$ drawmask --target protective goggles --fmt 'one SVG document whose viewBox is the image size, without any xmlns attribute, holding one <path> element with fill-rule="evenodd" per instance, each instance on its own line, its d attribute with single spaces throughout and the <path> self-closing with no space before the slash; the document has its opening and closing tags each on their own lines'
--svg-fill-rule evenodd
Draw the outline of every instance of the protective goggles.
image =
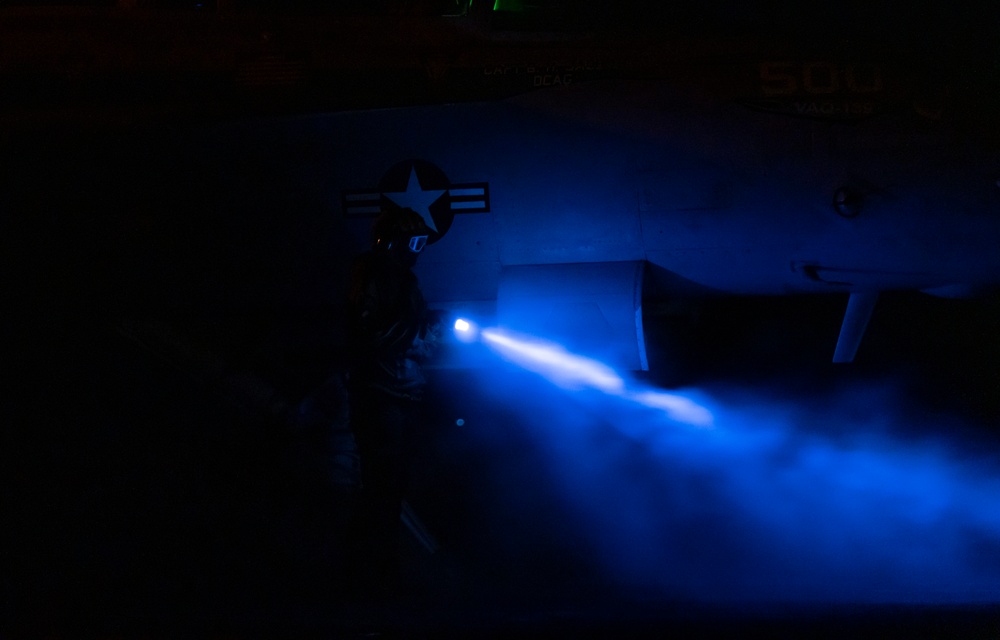
<svg viewBox="0 0 1000 640">
<path fill-rule="evenodd" d="M 414 236 L 409 239 L 409 250 L 414 253 L 420 253 L 427 243 L 428 237 L 426 234 L 421 236 Z"/>
</svg>

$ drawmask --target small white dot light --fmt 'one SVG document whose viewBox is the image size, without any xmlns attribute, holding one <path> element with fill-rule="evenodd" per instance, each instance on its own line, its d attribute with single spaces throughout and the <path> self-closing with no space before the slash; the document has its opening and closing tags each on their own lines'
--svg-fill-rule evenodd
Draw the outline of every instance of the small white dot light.
<svg viewBox="0 0 1000 640">
<path fill-rule="evenodd" d="M 460 318 L 455 321 L 454 327 L 456 331 L 467 332 L 471 328 L 469 322 L 461 318 Z"/>
</svg>

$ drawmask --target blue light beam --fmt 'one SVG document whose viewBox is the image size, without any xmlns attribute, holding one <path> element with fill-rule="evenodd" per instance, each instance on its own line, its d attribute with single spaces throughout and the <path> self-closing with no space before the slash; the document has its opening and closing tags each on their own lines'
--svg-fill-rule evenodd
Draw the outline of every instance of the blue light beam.
<svg viewBox="0 0 1000 640">
<path fill-rule="evenodd" d="M 483 340 L 503 358 L 523 368 L 543 376 L 562 388 L 572 390 L 593 389 L 614 397 L 661 412 L 674 421 L 698 427 L 711 427 L 713 421 L 712 414 L 707 408 L 680 394 L 645 388 L 631 388 L 621 376 L 605 364 L 568 351 L 560 345 L 533 337 L 520 335 L 498 329 L 484 329 L 481 333 Z"/>
<path fill-rule="evenodd" d="M 518 423 L 523 424 L 552 485 L 544 509 L 551 510 L 555 495 L 568 518 L 542 525 L 532 520 L 530 538 L 547 526 L 556 545 L 585 531 L 587 548 L 580 555 L 611 584 L 656 597 L 682 596 L 704 602 L 897 603 L 998 603 L 1000 597 L 1000 468 L 992 435 L 965 443 L 958 436 L 962 421 L 924 411 L 890 378 L 841 381 L 803 391 L 797 381 L 769 381 L 761 385 L 717 382 L 699 390 L 665 392 L 624 377 L 602 363 L 571 353 L 560 345 L 494 328 L 482 331 L 482 342 L 500 357 L 555 383 L 552 387 L 504 385 L 500 372 L 486 370 L 482 375 Z M 498 501 L 490 509 L 505 508 L 518 515 L 537 507 L 539 477 L 520 465 L 498 465 Z M 572 403 L 559 396 L 558 387 L 571 390 Z M 510 422 L 500 424 L 506 438 Z"/>
</svg>

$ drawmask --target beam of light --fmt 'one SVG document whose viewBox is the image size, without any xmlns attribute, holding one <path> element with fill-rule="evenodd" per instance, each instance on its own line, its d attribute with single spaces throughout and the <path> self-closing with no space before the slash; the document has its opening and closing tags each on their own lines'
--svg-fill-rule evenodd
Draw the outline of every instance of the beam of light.
<svg viewBox="0 0 1000 640">
<path fill-rule="evenodd" d="M 649 408 L 663 411 L 673 420 L 701 427 L 709 427 L 713 425 L 713 415 L 708 409 L 689 398 L 679 394 L 655 390 L 645 390 L 636 392 L 631 392 L 626 396 L 629 400 Z"/>
<path fill-rule="evenodd" d="M 483 331 L 483 342 L 504 358 L 571 391 L 568 395 L 557 388 L 487 368 L 478 373 L 507 419 L 482 422 L 468 437 L 486 437 L 491 454 L 496 456 L 497 498 L 488 505 L 492 511 L 508 509 L 522 521 L 525 512 L 562 514 L 552 520 L 526 519 L 527 532 L 506 532 L 506 540 L 535 539 L 549 535 L 556 547 L 586 531 L 578 562 L 611 585 L 651 597 L 683 597 L 705 602 L 760 603 L 1000 603 L 1000 462 L 994 436 L 963 442 L 961 420 L 927 412 L 891 379 L 848 379 L 802 387 L 799 380 L 769 380 L 763 384 L 708 383 L 702 390 L 661 391 L 622 376 L 600 363 L 566 351 L 562 346 L 492 328 Z M 513 425 L 526 425 L 515 448 L 518 462 L 532 455 L 534 463 L 512 465 L 503 455 Z M 712 425 L 712 432 L 675 427 Z M 546 468 L 544 478 L 530 470 Z"/>
<path fill-rule="evenodd" d="M 569 352 L 557 344 L 526 336 L 521 336 L 495 329 L 484 329 L 481 337 L 504 358 L 524 368 L 544 376 L 564 388 L 573 389 L 593 388 L 611 394 L 621 394 L 625 388 L 625 381 L 609 367 L 600 363 Z"/>
<path fill-rule="evenodd" d="M 504 358 L 526 369 L 539 374 L 563 388 L 577 390 L 588 388 L 600 391 L 607 395 L 638 405 L 661 412 L 673 421 L 699 427 L 708 427 L 712 425 L 712 414 L 707 408 L 680 394 L 645 388 L 631 388 L 619 374 L 603 363 L 569 352 L 560 345 L 533 337 L 518 335 L 497 329 L 483 329 L 482 339 Z"/>
</svg>

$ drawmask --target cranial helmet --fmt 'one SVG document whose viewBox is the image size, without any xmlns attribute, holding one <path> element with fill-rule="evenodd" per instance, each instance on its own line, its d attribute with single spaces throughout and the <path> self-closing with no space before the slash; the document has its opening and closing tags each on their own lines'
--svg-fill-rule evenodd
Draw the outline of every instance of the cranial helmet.
<svg viewBox="0 0 1000 640">
<path fill-rule="evenodd" d="M 395 207 L 383 212 L 375 221 L 372 231 L 372 250 L 379 253 L 419 253 L 427 243 L 428 229 L 422 217 L 411 209 Z"/>
</svg>

